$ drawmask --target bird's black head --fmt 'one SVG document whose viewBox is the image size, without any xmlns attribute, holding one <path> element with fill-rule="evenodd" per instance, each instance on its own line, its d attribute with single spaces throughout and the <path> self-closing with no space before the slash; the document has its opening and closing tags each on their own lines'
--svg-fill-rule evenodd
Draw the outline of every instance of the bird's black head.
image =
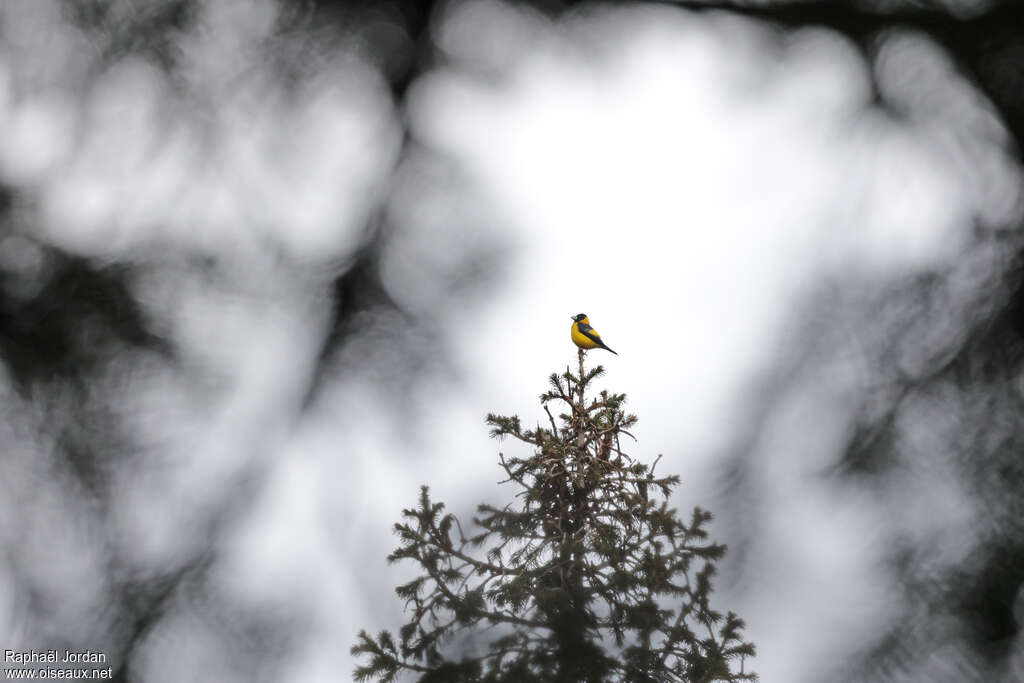
<svg viewBox="0 0 1024 683">
<path fill-rule="evenodd" d="M 587 318 L 586 314 L 582 313 L 578 314 L 572 318 L 575 322 L 580 322 Z"/>
</svg>

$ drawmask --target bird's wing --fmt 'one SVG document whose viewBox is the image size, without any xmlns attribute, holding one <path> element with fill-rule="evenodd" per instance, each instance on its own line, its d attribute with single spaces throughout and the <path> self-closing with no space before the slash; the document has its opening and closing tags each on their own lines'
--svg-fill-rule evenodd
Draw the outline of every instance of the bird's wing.
<svg viewBox="0 0 1024 683">
<path fill-rule="evenodd" d="M 599 334 L 588 324 L 580 322 L 578 325 L 579 332 L 592 341 L 600 345 L 603 345 Z"/>
</svg>

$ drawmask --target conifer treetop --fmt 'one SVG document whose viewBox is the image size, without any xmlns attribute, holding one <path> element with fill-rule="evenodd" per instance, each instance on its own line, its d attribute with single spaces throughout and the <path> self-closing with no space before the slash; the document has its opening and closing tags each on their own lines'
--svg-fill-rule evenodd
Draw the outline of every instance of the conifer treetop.
<svg viewBox="0 0 1024 683">
<path fill-rule="evenodd" d="M 355 670 L 355 680 L 394 681 L 404 671 L 421 681 L 540 682 L 683 681 L 701 683 L 756 680 L 756 674 L 745 670 L 746 660 L 755 654 L 754 645 L 742 639 L 743 621 L 733 613 L 722 614 L 711 607 L 712 577 L 726 547 L 708 540 L 709 512 L 695 508 L 685 523 L 668 503 L 679 476 L 655 476 L 654 468 L 626 454 L 621 445 L 638 419 L 624 410 L 626 396 L 602 390 L 588 399 L 587 387 L 605 372 L 600 365 L 586 371 L 582 349 L 577 372 L 553 373 L 540 401 L 547 420 L 525 430 L 518 416 L 487 415 L 493 438 L 511 438 L 530 446 L 529 455 L 498 456 L 507 484 L 516 492 L 503 508 L 481 503 L 469 530 L 422 486 L 417 506 L 402 511 L 403 521 L 394 526 L 400 545 L 388 558 L 390 562 L 413 561 L 422 575 L 396 589 L 411 617 L 396 636 L 385 630 L 375 637 L 361 631 L 351 653 L 369 660 Z"/>
</svg>

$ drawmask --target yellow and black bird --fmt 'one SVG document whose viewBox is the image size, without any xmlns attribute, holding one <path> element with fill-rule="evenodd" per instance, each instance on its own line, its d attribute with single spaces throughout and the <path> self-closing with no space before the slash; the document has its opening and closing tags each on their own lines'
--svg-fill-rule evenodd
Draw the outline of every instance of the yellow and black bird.
<svg viewBox="0 0 1024 683">
<path fill-rule="evenodd" d="M 601 348 L 609 351 L 616 355 L 619 355 L 606 345 L 601 339 L 600 335 L 590 326 L 588 317 L 582 313 L 571 317 L 574 321 L 571 327 L 571 338 L 574 344 L 580 348 L 586 350 L 597 348 Z"/>
</svg>

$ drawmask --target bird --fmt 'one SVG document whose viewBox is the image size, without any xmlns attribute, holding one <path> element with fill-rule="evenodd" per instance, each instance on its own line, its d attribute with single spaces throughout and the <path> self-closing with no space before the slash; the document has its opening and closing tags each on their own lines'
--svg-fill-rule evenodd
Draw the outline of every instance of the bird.
<svg viewBox="0 0 1024 683">
<path fill-rule="evenodd" d="M 608 347 L 601 339 L 600 335 L 590 326 L 588 318 L 586 314 L 581 313 L 571 317 L 574 321 L 571 327 L 571 338 L 574 344 L 580 348 L 586 350 L 597 348 L 601 348 L 607 350 L 616 355 L 619 355 L 615 351 Z"/>
</svg>

